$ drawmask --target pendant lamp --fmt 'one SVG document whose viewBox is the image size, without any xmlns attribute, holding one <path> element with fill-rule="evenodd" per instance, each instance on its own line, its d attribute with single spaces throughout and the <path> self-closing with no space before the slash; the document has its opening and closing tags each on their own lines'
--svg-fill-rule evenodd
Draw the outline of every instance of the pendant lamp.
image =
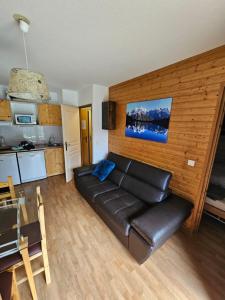
<svg viewBox="0 0 225 300">
<path fill-rule="evenodd" d="M 49 93 L 47 83 L 44 77 L 41 73 L 33 72 L 28 69 L 28 61 L 26 45 L 25 37 L 25 33 L 27 33 L 29 29 L 30 21 L 25 17 L 21 15 L 15 14 L 13 17 L 18 23 L 23 35 L 24 49 L 25 53 L 26 65 L 26 69 L 18 68 L 12 68 L 10 72 L 9 82 L 8 87 L 8 95 L 11 98 L 21 99 L 28 100 L 49 100 Z"/>
</svg>

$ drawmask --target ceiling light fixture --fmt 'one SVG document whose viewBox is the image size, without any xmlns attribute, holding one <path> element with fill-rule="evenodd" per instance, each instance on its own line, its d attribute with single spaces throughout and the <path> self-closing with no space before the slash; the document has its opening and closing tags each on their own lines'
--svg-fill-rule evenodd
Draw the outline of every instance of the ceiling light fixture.
<svg viewBox="0 0 225 300">
<path fill-rule="evenodd" d="M 8 95 L 12 98 L 22 99 L 29 100 L 49 100 L 49 93 L 47 84 L 45 79 L 42 74 L 30 71 L 29 68 L 27 50 L 25 35 L 29 30 L 30 24 L 30 20 L 23 16 L 19 14 L 14 14 L 13 17 L 17 22 L 22 32 L 26 64 L 26 69 L 16 68 L 11 68 L 8 89 Z"/>
</svg>

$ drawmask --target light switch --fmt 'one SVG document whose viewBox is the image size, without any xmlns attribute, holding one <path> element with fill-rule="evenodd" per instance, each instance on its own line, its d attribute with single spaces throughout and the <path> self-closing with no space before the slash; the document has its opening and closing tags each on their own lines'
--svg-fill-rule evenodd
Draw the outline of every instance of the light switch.
<svg viewBox="0 0 225 300">
<path fill-rule="evenodd" d="M 194 167 L 196 162 L 195 160 L 188 160 L 187 162 L 188 166 Z"/>
</svg>

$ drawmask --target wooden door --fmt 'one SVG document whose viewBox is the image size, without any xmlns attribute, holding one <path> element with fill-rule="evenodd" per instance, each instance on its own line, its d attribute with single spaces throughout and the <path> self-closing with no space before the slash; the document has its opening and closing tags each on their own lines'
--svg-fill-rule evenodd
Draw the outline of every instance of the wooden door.
<svg viewBox="0 0 225 300">
<path fill-rule="evenodd" d="M 91 106 L 87 107 L 84 107 L 80 108 L 80 114 L 81 134 L 81 151 L 82 161 L 82 165 L 88 165 L 92 163 L 92 123 Z"/>
<path fill-rule="evenodd" d="M 10 102 L 9 100 L 0 100 L 0 120 L 3 121 L 11 121 L 12 117 L 11 111 Z"/>
<path fill-rule="evenodd" d="M 80 109 L 75 107 L 66 105 L 61 105 L 62 119 L 63 137 L 64 147 L 65 169 L 66 177 L 66 181 L 68 182 L 72 180 L 73 176 L 73 168 L 81 166 L 81 158 L 80 135 L 80 127 L 79 110 Z"/>
</svg>

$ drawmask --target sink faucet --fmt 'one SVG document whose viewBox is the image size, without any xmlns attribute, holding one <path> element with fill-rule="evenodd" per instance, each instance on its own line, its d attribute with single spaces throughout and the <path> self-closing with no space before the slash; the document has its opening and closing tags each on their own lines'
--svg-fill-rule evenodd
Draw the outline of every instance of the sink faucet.
<svg viewBox="0 0 225 300">
<path fill-rule="evenodd" d="M 55 136 L 53 135 L 52 134 L 49 138 L 49 142 L 48 140 L 49 145 L 53 145 L 55 142 Z"/>
</svg>

